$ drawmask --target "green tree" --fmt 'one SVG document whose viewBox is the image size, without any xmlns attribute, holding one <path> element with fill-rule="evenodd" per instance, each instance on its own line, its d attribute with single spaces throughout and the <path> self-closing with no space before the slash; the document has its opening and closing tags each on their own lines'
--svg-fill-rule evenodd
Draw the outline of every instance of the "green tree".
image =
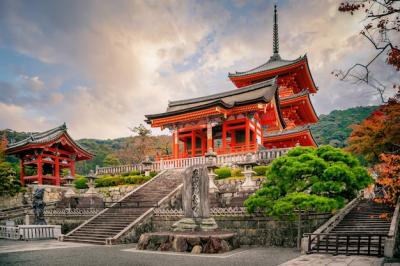
<svg viewBox="0 0 400 266">
<path fill-rule="evenodd" d="M 103 165 L 106 166 L 115 166 L 120 165 L 120 162 L 118 158 L 113 154 L 109 154 L 104 158 Z"/>
<path fill-rule="evenodd" d="M 0 195 L 14 196 L 12 195 L 14 195 L 21 190 L 21 185 L 19 181 L 16 176 L 15 171 L 11 163 L 5 162 L 0 162 Z"/>
<path fill-rule="evenodd" d="M 263 210 L 266 214 L 275 216 L 288 215 L 294 217 L 294 211 L 298 210 L 307 211 L 331 211 L 342 207 L 348 201 L 352 199 L 356 196 L 358 191 L 365 187 L 373 181 L 365 168 L 361 166 L 358 160 L 351 154 L 330 146 L 323 146 L 318 148 L 302 147 L 298 147 L 291 150 L 285 155 L 273 161 L 266 174 L 267 179 L 263 186 L 253 195 L 248 198 L 245 202 L 248 211 L 253 212 L 257 210 Z"/>
</svg>

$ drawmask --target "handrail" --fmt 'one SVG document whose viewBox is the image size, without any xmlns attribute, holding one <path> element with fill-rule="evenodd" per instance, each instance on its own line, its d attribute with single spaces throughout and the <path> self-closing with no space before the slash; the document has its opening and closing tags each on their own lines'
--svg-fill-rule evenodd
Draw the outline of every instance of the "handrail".
<svg viewBox="0 0 400 266">
<path fill-rule="evenodd" d="M 164 170 L 154 177 L 140 186 L 137 187 L 131 191 L 121 198 L 118 202 L 125 200 L 128 197 L 138 190 L 142 188 L 157 179 L 167 171 L 165 170 Z M 87 220 L 79 226 L 74 229 L 64 236 L 69 236 L 99 216 L 106 212 L 109 208 L 113 207 L 113 206 L 118 203 L 115 203 L 109 207 L 104 209 L 89 219 Z M 61 236 L 60 240 L 63 240 L 63 236 Z"/>
<path fill-rule="evenodd" d="M 350 202 L 343 208 L 340 210 L 333 216 L 321 226 L 312 233 L 310 234 L 315 235 L 326 233 L 325 234 L 330 232 L 344 217 L 346 215 L 355 207 L 362 198 L 362 194 L 359 194 L 357 197 Z M 301 248 L 302 252 L 307 251 L 307 253 L 310 249 L 310 246 L 314 239 L 308 234 L 303 234 L 303 237 L 301 243 Z"/>
<path fill-rule="evenodd" d="M 106 244 L 110 245 L 111 244 L 115 243 L 115 241 L 122 236 L 140 222 L 147 217 L 153 213 L 155 209 L 155 207 L 151 207 L 144 213 L 136 219 L 130 224 L 121 231 L 115 236 L 111 238 L 106 239 Z M 164 202 L 170 198 L 176 193 L 183 187 L 183 183 L 176 187 L 176 188 L 163 198 L 157 202 L 157 207 L 162 205 Z"/>
<path fill-rule="evenodd" d="M 388 234 L 388 236 L 385 241 L 385 248 L 384 252 L 386 257 L 392 257 L 395 255 L 396 249 L 396 241 L 398 237 L 398 230 L 400 219 L 400 198 L 399 198 L 396 205 L 391 222 L 390 228 Z"/>
</svg>

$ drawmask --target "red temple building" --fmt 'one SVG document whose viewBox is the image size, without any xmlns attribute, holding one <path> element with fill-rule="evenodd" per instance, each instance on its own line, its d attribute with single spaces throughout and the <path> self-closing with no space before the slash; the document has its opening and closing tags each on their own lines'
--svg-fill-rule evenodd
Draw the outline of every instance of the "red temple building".
<svg viewBox="0 0 400 266">
<path fill-rule="evenodd" d="M 78 161 L 91 159 L 95 156 L 73 140 L 67 132 L 67 128 L 64 122 L 62 126 L 40 133 L 33 133 L 30 137 L 15 143 L 11 143 L 7 146 L 6 155 L 16 155 L 20 160 L 20 180 L 22 185 L 35 182 L 39 184 L 44 184 L 61 185 L 62 181 L 61 174 L 61 169 L 69 169 L 71 176 L 75 177 L 75 162 Z"/>
<path fill-rule="evenodd" d="M 299 145 L 304 146 L 317 146 L 310 131 L 309 125 L 317 122 L 318 118 L 310 100 L 310 94 L 316 93 L 317 89 L 313 81 L 306 56 L 293 60 L 285 60 L 280 57 L 279 52 L 277 14 L 275 5 L 273 32 L 273 54 L 265 64 L 244 72 L 229 73 L 229 78 L 235 86 L 233 90 L 202 97 L 169 102 L 166 112 L 158 114 L 146 115 L 146 122 L 153 127 L 167 128 L 173 131 L 173 147 L 172 158 L 181 158 L 202 156 L 208 151 L 212 150 L 220 154 L 255 151 L 261 148 L 287 148 Z"/>
</svg>

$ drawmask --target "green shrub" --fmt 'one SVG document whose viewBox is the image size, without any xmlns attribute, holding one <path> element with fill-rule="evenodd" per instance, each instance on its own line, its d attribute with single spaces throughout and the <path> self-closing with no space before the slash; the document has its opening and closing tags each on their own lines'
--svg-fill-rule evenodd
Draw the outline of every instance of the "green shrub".
<svg viewBox="0 0 400 266">
<path fill-rule="evenodd" d="M 300 147 L 293 148 L 285 155 L 274 160 L 268 169 L 268 179 L 256 193 L 250 196 L 244 203 L 249 212 L 253 212 L 260 209 L 269 215 L 278 216 L 288 215 L 294 217 L 295 210 L 312 211 L 321 211 L 325 212 L 335 210 L 342 207 L 348 202 L 357 196 L 358 192 L 373 182 L 366 169 L 360 165 L 359 161 L 352 155 L 340 149 L 328 146 L 322 146 L 318 148 Z"/>
<path fill-rule="evenodd" d="M 125 177 L 130 175 L 130 173 L 128 172 L 124 173 L 122 173 L 121 176 Z"/>
<path fill-rule="evenodd" d="M 129 184 L 131 185 L 135 185 L 142 184 L 146 182 L 151 179 L 151 177 L 147 177 L 140 175 L 128 176 L 124 176 L 120 175 L 122 176 L 104 176 L 100 178 L 95 181 L 95 186 L 98 187 L 105 187 L 123 185 Z"/>
<path fill-rule="evenodd" d="M 254 172 L 256 172 L 256 175 L 259 176 L 265 176 L 266 174 L 267 169 L 268 171 L 268 166 L 255 166 L 253 169 Z"/>
<path fill-rule="evenodd" d="M 129 176 L 136 176 L 141 175 L 140 171 L 135 170 L 130 172 L 129 171 Z"/>
<path fill-rule="evenodd" d="M 231 170 L 231 175 L 234 177 L 242 177 L 243 175 L 243 170 L 239 168 L 236 168 Z"/>
<path fill-rule="evenodd" d="M 75 188 L 80 189 L 84 189 L 88 188 L 88 184 L 87 186 L 88 180 L 84 177 L 77 177 L 74 182 L 74 184 Z"/>
<path fill-rule="evenodd" d="M 150 177 L 155 177 L 158 173 L 159 172 L 151 171 L 150 173 Z"/>
<path fill-rule="evenodd" d="M 232 169 L 227 167 L 223 167 L 215 170 L 215 174 L 217 175 L 217 179 L 222 179 L 227 178 L 232 176 L 231 170 Z"/>
</svg>

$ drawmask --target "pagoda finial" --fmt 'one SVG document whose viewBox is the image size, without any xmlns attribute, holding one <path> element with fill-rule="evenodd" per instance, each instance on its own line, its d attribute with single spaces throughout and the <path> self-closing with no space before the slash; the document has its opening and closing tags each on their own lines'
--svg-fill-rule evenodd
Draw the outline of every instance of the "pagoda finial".
<svg viewBox="0 0 400 266">
<path fill-rule="evenodd" d="M 278 26 L 277 9 L 277 5 L 275 2 L 274 7 L 274 15 L 273 34 L 273 55 L 271 58 L 272 60 L 276 60 L 280 59 L 279 52 L 279 45 Z"/>
</svg>

